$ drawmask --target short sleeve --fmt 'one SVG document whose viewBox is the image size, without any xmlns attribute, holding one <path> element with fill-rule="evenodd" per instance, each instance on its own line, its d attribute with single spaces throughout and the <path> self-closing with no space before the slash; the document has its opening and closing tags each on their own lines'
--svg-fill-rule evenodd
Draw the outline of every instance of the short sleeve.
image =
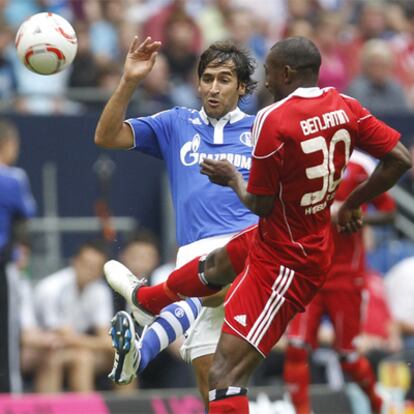
<svg viewBox="0 0 414 414">
<path fill-rule="evenodd" d="M 61 324 L 61 320 L 60 315 L 58 311 L 56 300 L 55 301 L 53 293 L 49 288 L 49 279 L 41 281 L 35 288 L 34 291 L 34 307 L 37 321 L 42 328 L 49 329 L 54 329 L 58 328 Z"/>
<path fill-rule="evenodd" d="M 104 283 L 98 282 L 93 285 L 91 292 L 93 293 L 93 312 L 90 312 L 89 316 L 91 317 L 91 327 L 96 328 L 106 328 L 113 314 L 112 296 L 110 290 Z"/>
<path fill-rule="evenodd" d="M 247 189 L 249 193 L 257 195 L 273 195 L 277 193 L 279 182 L 279 172 L 282 159 L 283 149 L 284 145 L 281 139 L 280 134 L 276 126 L 278 123 L 273 120 L 271 116 L 267 116 L 263 121 L 259 112 L 253 130 L 253 137 L 255 144 L 252 156 L 252 164 Z"/>
<path fill-rule="evenodd" d="M 31 288 L 30 283 L 24 279 L 20 279 L 20 289 L 21 301 L 20 305 L 21 315 L 21 325 L 23 329 L 29 329 L 37 327 L 37 322 L 35 316 L 35 309 L 33 297 L 33 292 Z"/>
<path fill-rule="evenodd" d="M 392 150 L 400 139 L 400 133 L 375 117 L 366 109 L 362 107 L 358 101 L 353 99 L 349 99 L 350 106 L 352 107 L 357 119 L 359 130 L 357 139 L 355 143 L 356 147 L 360 148 L 376 158 L 380 158 Z"/>
<path fill-rule="evenodd" d="M 147 117 L 133 118 L 124 121 L 131 127 L 134 138 L 134 145 L 132 149 L 139 151 L 158 158 L 164 159 L 170 143 L 171 136 L 173 136 L 174 121 L 178 115 L 178 108 L 174 108 Z"/>
</svg>

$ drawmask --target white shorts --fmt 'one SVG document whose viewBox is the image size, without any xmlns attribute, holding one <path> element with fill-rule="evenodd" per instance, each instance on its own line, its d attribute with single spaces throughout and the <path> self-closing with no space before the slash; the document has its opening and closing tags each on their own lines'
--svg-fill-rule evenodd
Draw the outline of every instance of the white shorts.
<svg viewBox="0 0 414 414">
<path fill-rule="evenodd" d="M 214 308 L 203 307 L 199 315 L 194 323 L 187 332 L 185 340 L 181 348 L 181 355 L 186 362 L 190 362 L 194 359 L 206 355 L 214 354 L 220 337 L 221 329 L 224 318 L 224 308 L 222 304 L 221 306 Z M 180 267 L 196 257 L 210 252 L 217 248 L 224 246 L 236 233 L 232 233 L 199 240 L 190 244 L 183 246 L 178 250 L 177 257 L 177 267 Z"/>
</svg>

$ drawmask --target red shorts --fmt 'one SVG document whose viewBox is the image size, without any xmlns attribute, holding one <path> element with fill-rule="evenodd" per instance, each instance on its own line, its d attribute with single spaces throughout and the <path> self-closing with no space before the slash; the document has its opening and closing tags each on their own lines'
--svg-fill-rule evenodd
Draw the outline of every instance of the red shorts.
<svg viewBox="0 0 414 414">
<path fill-rule="evenodd" d="M 221 331 L 243 338 L 259 351 L 264 357 L 268 354 L 284 332 L 289 322 L 297 312 L 302 310 L 305 305 L 312 299 L 322 282 L 317 278 L 313 280 L 293 271 L 274 260 L 265 262 L 250 255 L 244 269 L 234 281 L 227 294 L 225 304 L 225 322 Z"/>
<path fill-rule="evenodd" d="M 288 338 L 291 340 L 305 343 L 310 345 L 315 349 L 318 345 L 317 338 L 318 330 L 322 316 L 326 314 L 330 319 L 333 325 L 335 333 L 335 341 L 334 345 L 337 350 L 346 352 L 355 350 L 354 340 L 359 334 L 361 330 L 362 308 L 362 291 L 359 289 L 331 290 L 321 289 L 315 296 L 306 308 L 305 312 L 298 314 L 289 325 L 288 330 Z"/>
<path fill-rule="evenodd" d="M 257 225 L 252 225 L 243 230 L 231 238 L 229 242 L 226 245 L 227 252 L 230 260 L 232 264 L 234 270 L 237 275 L 241 273 L 245 267 L 245 264 L 248 256 L 249 248 L 250 244 L 256 233 Z"/>
</svg>

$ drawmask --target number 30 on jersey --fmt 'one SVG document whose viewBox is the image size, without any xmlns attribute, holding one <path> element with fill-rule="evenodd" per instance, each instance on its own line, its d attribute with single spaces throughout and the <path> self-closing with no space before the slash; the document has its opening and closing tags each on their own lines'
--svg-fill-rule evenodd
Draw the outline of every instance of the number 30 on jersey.
<svg viewBox="0 0 414 414">
<path fill-rule="evenodd" d="M 335 192 L 350 156 L 351 138 L 349 132 L 345 129 L 339 129 L 333 136 L 328 146 L 325 138 L 321 136 L 315 137 L 301 142 L 301 148 L 305 154 L 315 153 L 321 151 L 323 155 L 323 163 L 305 169 L 306 177 L 310 180 L 323 178 L 322 188 L 317 191 L 307 193 L 302 196 L 300 204 L 303 207 L 310 207 L 305 210 L 305 214 L 313 214 L 324 209 L 327 205 L 327 195 Z M 335 170 L 334 158 L 338 143 L 344 143 L 338 148 L 345 148 L 344 158 L 345 162 L 339 169 Z M 336 180 L 335 175 L 338 177 Z"/>
</svg>

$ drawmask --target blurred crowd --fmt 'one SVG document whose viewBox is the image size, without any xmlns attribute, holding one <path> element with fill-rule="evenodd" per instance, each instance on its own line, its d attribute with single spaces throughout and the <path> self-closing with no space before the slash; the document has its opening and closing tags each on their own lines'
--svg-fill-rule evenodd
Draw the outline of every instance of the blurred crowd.
<svg viewBox="0 0 414 414">
<path fill-rule="evenodd" d="M 277 40 L 287 36 L 302 35 L 313 39 L 321 50 L 323 59 L 319 86 L 335 86 L 341 91 L 357 98 L 373 112 L 377 114 L 412 111 L 414 106 L 414 3 L 410 0 L 262 0 L 256 1 L 239 0 L 0 0 L 0 111 L 51 114 L 79 114 L 100 109 L 116 85 L 122 71 L 123 61 L 134 34 L 142 38 L 148 35 L 163 42 L 162 52 L 155 67 L 135 96 L 130 111 L 148 115 L 174 105 L 198 107 L 194 68 L 200 52 L 213 41 L 229 39 L 250 50 L 257 61 L 256 77 L 259 81 L 263 75 L 262 64 L 267 49 Z M 18 62 L 14 47 L 14 37 L 20 24 L 31 15 L 44 10 L 60 14 L 72 23 L 78 36 L 78 54 L 70 69 L 59 74 L 45 77 L 31 73 Z M 267 103 L 268 95 L 260 90 L 256 97 L 244 102 L 245 110 L 253 113 Z"/>
</svg>

